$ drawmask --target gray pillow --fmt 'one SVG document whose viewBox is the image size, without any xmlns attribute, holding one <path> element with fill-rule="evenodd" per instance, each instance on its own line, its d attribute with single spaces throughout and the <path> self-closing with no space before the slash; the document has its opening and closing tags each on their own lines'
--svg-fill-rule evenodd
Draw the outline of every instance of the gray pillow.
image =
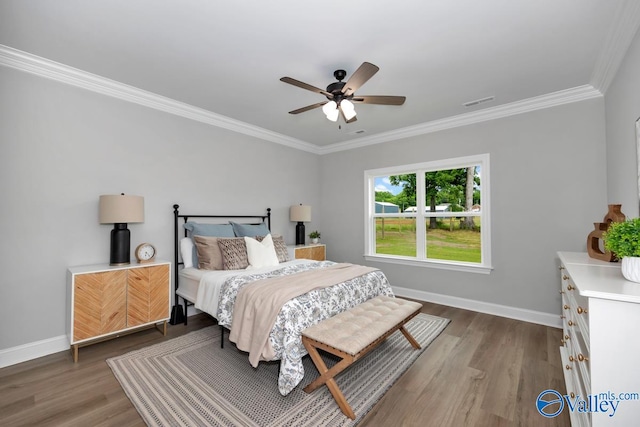
<svg viewBox="0 0 640 427">
<path fill-rule="evenodd" d="M 270 230 L 265 223 L 255 224 L 243 224 L 232 222 L 230 222 L 236 237 L 247 237 L 256 238 L 258 235 L 263 237 L 270 234 Z"/>
<path fill-rule="evenodd" d="M 234 230 L 231 224 L 208 224 L 192 222 L 188 222 L 184 224 L 184 228 L 189 231 L 191 235 L 209 236 L 216 237 L 235 237 Z"/>
</svg>

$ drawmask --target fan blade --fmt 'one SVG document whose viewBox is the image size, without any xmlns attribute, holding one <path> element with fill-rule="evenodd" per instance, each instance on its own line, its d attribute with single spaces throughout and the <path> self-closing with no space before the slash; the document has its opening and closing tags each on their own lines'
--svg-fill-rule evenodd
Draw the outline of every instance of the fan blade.
<svg viewBox="0 0 640 427">
<path fill-rule="evenodd" d="M 365 83 L 375 74 L 377 73 L 379 69 L 376 65 L 366 62 L 364 62 L 351 76 L 342 89 L 342 93 L 347 96 L 352 94 Z"/>
<path fill-rule="evenodd" d="M 313 92 L 322 94 L 332 99 L 333 95 L 325 90 L 318 88 L 297 80 L 289 77 L 281 77 L 280 81 L 299 87 Z"/>
<path fill-rule="evenodd" d="M 305 112 L 322 106 L 328 102 L 329 101 L 325 101 L 325 102 L 318 103 L 306 106 L 289 112 L 289 114 L 297 114 Z"/>
<path fill-rule="evenodd" d="M 357 103 L 373 104 L 386 105 L 403 105 L 407 97 L 401 96 L 358 96 L 351 99 L 352 102 Z"/>
</svg>

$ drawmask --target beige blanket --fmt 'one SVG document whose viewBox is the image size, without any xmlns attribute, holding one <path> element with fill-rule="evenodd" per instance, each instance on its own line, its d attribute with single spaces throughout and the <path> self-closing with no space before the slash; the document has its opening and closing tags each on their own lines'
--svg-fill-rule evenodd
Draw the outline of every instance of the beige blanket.
<svg viewBox="0 0 640 427">
<path fill-rule="evenodd" d="M 260 360 L 273 360 L 275 353 L 269 341 L 269 335 L 275 323 L 278 314 L 285 303 L 294 298 L 314 290 L 329 287 L 355 278 L 376 270 L 375 268 L 344 263 L 287 276 L 281 276 L 260 280 L 246 286 L 239 291 L 234 306 L 233 317 L 229 339 L 241 350 L 249 352 L 249 361 L 253 367 L 257 367 Z"/>
</svg>

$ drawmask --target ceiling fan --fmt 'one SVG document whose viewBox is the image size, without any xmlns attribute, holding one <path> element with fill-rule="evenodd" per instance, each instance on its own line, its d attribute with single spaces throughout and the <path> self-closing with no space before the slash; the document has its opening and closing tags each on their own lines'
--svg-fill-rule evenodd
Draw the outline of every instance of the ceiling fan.
<svg viewBox="0 0 640 427">
<path fill-rule="evenodd" d="M 288 112 L 291 114 L 297 114 L 321 107 L 328 119 L 335 122 L 341 114 L 346 123 L 357 121 L 354 103 L 374 104 L 385 105 L 402 105 L 407 98 L 403 96 L 356 96 L 354 92 L 370 79 L 380 69 L 375 65 L 365 61 L 351 76 L 346 83 L 342 81 L 346 76 L 346 71 L 340 69 L 333 72 L 334 76 L 338 81 L 328 85 L 326 90 L 321 89 L 289 77 L 281 77 L 281 81 L 304 89 L 324 95 L 329 100 L 307 106 Z"/>
</svg>

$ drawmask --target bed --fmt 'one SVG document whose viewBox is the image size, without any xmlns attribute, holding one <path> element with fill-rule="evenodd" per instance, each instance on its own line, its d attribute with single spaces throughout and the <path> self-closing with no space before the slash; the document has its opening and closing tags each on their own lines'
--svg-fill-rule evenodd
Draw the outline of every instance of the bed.
<svg viewBox="0 0 640 427">
<path fill-rule="evenodd" d="M 301 358 L 307 354 L 301 339 L 301 331 L 308 327 L 379 295 L 394 296 L 388 281 L 381 271 L 373 268 L 329 261 L 290 260 L 282 237 L 271 234 L 271 213 L 269 208 L 265 214 L 244 216 L 236 215 L 191 215 L 179 213 L 179 206 L 174 204 L 175 228 L 175 304 L 172 311 L 172 323 L 187 322 L 187 316 L 181 314 L 190 304 L 212 316 L 240 350 L 248 351 L 250 364 L 256 368 L 260 361 L 280 361 L 278 388 L 281 395 L 287 395 L 299 384 L 305 374 Z M 263 263 L 256 253 L 263 254 L 263 246 L 269 248 L 273 242 L 274 250 L 268 249 L 271 262 Z M 216 257 L 208 257 L 216 244 L 222 255 L 222 265 Z M 237 262 L 236 255 L 242 257 L 241 242 L 245 245 L 245 255 L 250 262 L 243 268 L 247 261 Z M 260 289 L 264 290 L 252 300 L 252 295 Z M 233 237 L 229 236 L 229 223 L 232 227 Z M 213 221 L 210 227 L 202 221 Z M 278 260 L 273 260 L 274 251 Z M 206 232 L 210 235 L 195 234 Z M 265 331 L 253 331 L 261 328 Z"/>
</svg>

